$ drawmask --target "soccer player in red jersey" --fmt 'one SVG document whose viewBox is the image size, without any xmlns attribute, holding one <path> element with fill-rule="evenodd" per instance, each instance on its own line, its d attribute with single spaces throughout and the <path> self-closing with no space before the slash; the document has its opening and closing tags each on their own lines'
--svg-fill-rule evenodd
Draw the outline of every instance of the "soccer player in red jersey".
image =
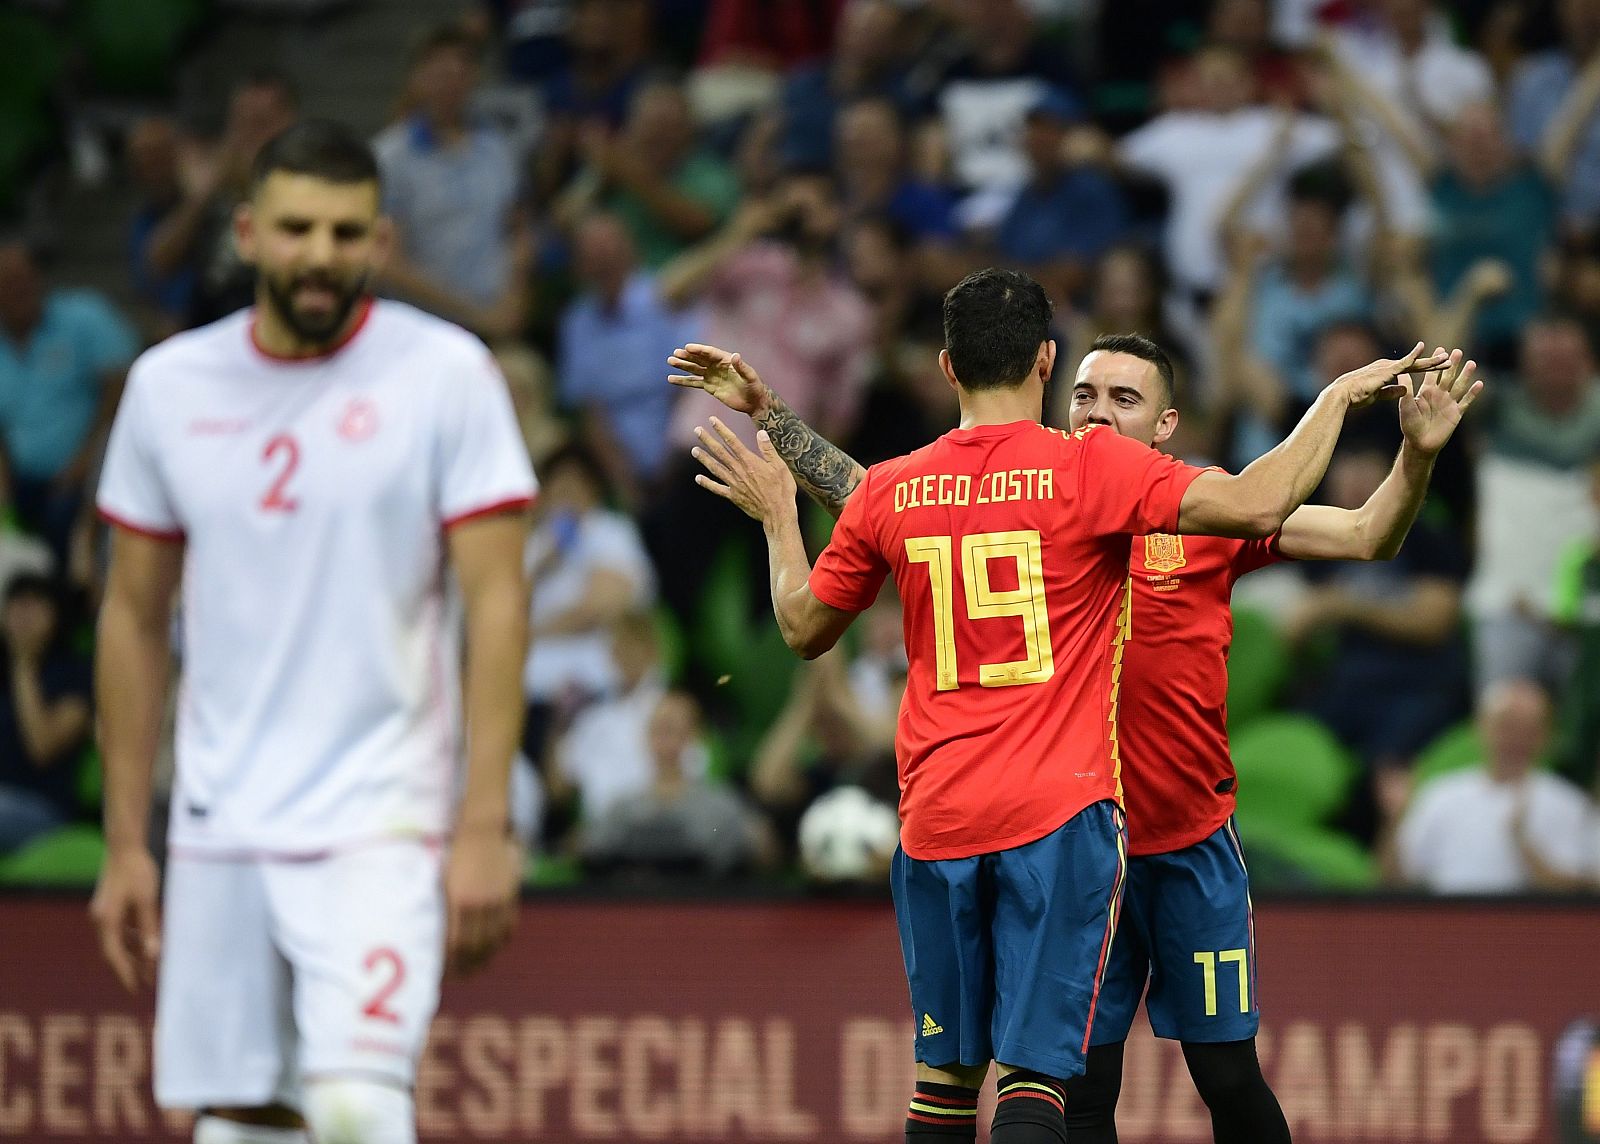
<svg viewBox="0 0 1600 1144">
<path fill-rule="evenodd" d="M 961 399 L 962 425 L 923 449 L 873 467 L 863 475 L 814 571 L 807 560 L 794 506 L 795 481 L 764 429 L 754 455 L 719 421 L 700 435 L 701 484 L 763 522 L 767 534 L 774 608 L 788 644 L 807 658 L 828 650 L 893 573 L 902 599 L 910 670 L 898 735 L 903 835 L 891 878 L 917 1029 L 918 1086 L 907 1119 L 907 1144 L 974 1140 L 977 1089 L 992 1059 L 1000 1065 L 995 1144 L 1065 1141 L 1064 1083 L 1082 1072 L 1127 870 L 1116 730 L 1123 641 L 1129 623 L 1128 536 L 1157 532 L 1270 537 L 1319 481 L 1348 408 L 1371 400 L 1416 363 L 1420 351 L 1349 374 L 1328 388 L 1285 442 L 1237 476 L 1192 468 L 1096 425 L 1065 433 L 1038 424 L 1055 350 L 1044 292 L 1023 274 L 988 269 L 969 276 L 946 295 L 943 371 Z M 695 383 L 738 362 L 710 347 L 692 347 L 671 359 Z"/>
</svg>

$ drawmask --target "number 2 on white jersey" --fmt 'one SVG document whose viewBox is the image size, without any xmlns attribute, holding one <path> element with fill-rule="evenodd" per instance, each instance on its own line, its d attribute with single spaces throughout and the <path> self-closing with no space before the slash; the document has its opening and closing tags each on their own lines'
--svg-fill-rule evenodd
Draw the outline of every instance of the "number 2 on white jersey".
<svg viewBox="0 0 1600 1144">
<path fill-rule="evenodd" d="M 1053 651 L 1043 577 L 1041 535 L 1036 529 L 964 535 L 960 544 L 967 616 L 973 619 L 1016 617 L 1022 621 L 1026 657 L 1018 661 L 979 664 L 978 681 L 983 687 L 1001 687 L 1043 683 L 1054 675 Z M 905 545 L 908 562 L 928 564 L 933 607 L 936 689 L 942 692 L 959 687 L 954 627 L 953 552 L 950 535 L 906 538 Z M 1017 573 L 1017 589 L 997 590 L 991 587 L 989 568 L 991 560 L 1013 559 Z"/>
<path fill-rule="evenodd" d="M 285 459 L 282 468 L 259 503 L 261 510 L 271 512 L 294 512 L 298 506 L 298 500 L 286 493 L 287 486 L 298 467 L 300 460 L 300 448 L 296 438 L 287 434 L 279 434 L 268 441 L 261 456 L 264 463 L 271 463 L 278 454 L 285 454 Z"/>
</svg>

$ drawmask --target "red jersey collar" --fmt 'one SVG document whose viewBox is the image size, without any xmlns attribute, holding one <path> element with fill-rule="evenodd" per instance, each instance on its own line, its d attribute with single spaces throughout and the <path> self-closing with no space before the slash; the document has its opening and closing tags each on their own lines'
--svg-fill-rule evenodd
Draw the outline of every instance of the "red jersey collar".
<svg viewBox="0 0 1600 1144">
<path fill-rule="evenodd" d="M 350 344 L 368 324 L 375 306 L 375 300 L 369 296 L 360 301 L 356 320 L 338 340 L 317 353 L 305 355 L 284 355 L 269 350 L 259 341 L 258 328 L 259 315 L 253 307 L 249 327 L 249 343 L 259 356 L 272 363 L 286 365 L 310 364 L 327 360 Z"/>
</svg>

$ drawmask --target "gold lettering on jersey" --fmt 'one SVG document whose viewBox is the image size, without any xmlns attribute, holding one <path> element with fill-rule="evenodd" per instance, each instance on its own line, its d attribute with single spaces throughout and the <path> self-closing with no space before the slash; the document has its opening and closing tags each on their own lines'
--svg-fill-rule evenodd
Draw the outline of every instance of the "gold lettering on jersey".
<svg viewBox="0 0 1600 1144">
<path fill-rule="evenodd" d="M 972 503 L 973 477 L 969 474 L 946 474 L 926 474 L 898 482 L 894 485 L 894 512 L 899 513 L 911 508 L 943 506 L 967 506 Z M 989 503 L 994 501 L 1028 499 L 1051 499 L 1053 495 L 1053 471 L 1048 469 L 1028 469 L 985 474 L 979 477 L 978 503 Z"/>
<path fill-rule="evenodd" d="M 1177 535 L 1155 533 L 1145 537 L 1145 565 L 1147 569 L 1160 573 L 1170 573 L 1185 566 L 1186 562 L 1182 537 Z"/>
</svg>

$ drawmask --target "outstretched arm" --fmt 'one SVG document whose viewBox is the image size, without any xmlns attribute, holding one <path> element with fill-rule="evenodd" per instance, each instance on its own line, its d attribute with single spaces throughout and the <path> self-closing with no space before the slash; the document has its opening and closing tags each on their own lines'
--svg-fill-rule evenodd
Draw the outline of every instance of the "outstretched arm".
<svg viewBox="0 0 1600 1144">
<path fill-rule="evenodd" d="M 756 371 L 738 354 L 713 346 L 694 343 L 675 350 L 668 363 L 684 373 L 668 377 L 672 384 L 706 391 L 732 410 L 749 414 L 758 427 L 766 432 L 777 456 L 782 459 L 803 491 L 836 519 L 865 475 L 865 468 L 806 424 L 784 401 L 763 382 Z"/>
<path fill-rule="evenodd" d="M 825 604 L 812 593 L 809 582 L 812 569 L 807 556 L 795 506 L 795 481 L 773 448 L 769 435 L 763 430 L 757 435 L 761 454 L 752 453 L 724 423 L 712 417 L 712 430 L 695 429 L 700 445 L 691 452 L 710 473 L 696 475 L 698 485 L 731 502 L 763 525 L 768 547 L 771 593 L 777 621 L 787 644 L 804 659 L 814 659 L 835 646 L 857 614 Z"/>
<path fill-rule="evenodd" d="M 1453 352 L 1444 370 L 1425 373 L 1414 397 L 1410 393 L 1410 379 L 1404 380 L 1408 391 L 1398 405 L 1404 441 L 1389 476 L 1359 510 L 1307 504 L 1293 512 L 1283 526 L 1280 548 L 1284 555 L 1301 560 L 1390 560 L 1399 550 L 1424 501 L 1435 460 L 1456 429 L 1465 410 L 1482 390 L 1482 382 L 1473 380 L 1476 362 L 1462 362 L 1460 351 Z"/>
<path fill-rule="evenodd" d="M 1179 509 L 1178 532 L 1240 537 L 1266 537 L 1277 531 L 1321 481 L 1341 431 L 1346 413 L 1383 397 L 1398 397 L 1405 390 L 1395 379 L 1417 367 L 1429 370 L 1445 363 L 1444 353 L 1420 361 L 1423 345 L 1419 342 L 1409 354 L 1399 360 L 1381 359 L 1337 379 L 1322 392 L 1288 438 L 1236 475 L 1207 471 L 1188 485 Z"/>
</svg>

